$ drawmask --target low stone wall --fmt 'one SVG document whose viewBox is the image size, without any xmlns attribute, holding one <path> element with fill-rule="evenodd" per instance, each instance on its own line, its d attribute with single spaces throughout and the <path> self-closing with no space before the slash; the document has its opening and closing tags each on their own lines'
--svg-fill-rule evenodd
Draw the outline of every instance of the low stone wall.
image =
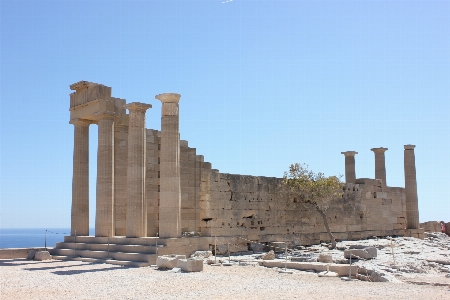
<svg viewBox="0 0 450 300">
<path fill-rule="evenodd" d="M 349 276 L 349 271 L 350 265 L 346 264 L 340 264 L 312 262 L 287 262 L 279 260 L 275 261 L 263 261 L 259 264 L 265 267 L 274 267 L 283 268 L 285 267 L 289 269 L 306 270 L 313 270 L 317 272 L 327 271 L 327 265 L 329 265 L 329 269 L 331 272 L 335 272 L 340 276 Z M 353 265 L 351 267 L 351 272 L 354 277 L 357 273 L 357 266 Z"/>
<path fill-rule="evenodd" d="M 27 258 L 28 252 L 31 250 L 39 251 L 43 251 L 46 249 L 44 248 L 8 248 L 4 249 L 0 249 L 0 259 L 8 259 L 23 258 Z M 51 250 L 53 248 L 47 248 L 47 250 Z"/>
</svg>

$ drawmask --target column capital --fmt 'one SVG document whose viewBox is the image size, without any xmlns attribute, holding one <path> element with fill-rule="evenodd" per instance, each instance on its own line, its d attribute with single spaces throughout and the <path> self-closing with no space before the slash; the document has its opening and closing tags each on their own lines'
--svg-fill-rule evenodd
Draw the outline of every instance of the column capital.
<svg viewBox="0 0 450 300">
<path fill-rule="evenodd" d="M 376 153 L 383 153 L 389 149 L 387 148 L 380 147 L 378 148 L 373 148 L 370 150 Z"/>
<path fill-rule="evenodd" d="M 359 153 L 355 151 L 347 151 L 345 152 L 341 152 L 342 155 L 343 153 L 346 157 L 349 156 L 354 156 Z"/>
<path fill-rule="evenodd" d="M 166 103 L 178 103 L 180 99 L 181 95 L 176 93 L 163 93 L 155 96 L 155 99 L 160 100 L 163 104 Z"/>
<path fill-rule="evenodd" d="M 129 110 L 130 111 L 140 111 L 144 112 L 148 109 L 153 107 L 151 106 L 153 105 L 144 103 L 136 102 L 131 102 L 133 103 L 126 104 L 125 103 L 124 108 Z"/>
<path fill-rule="evenodd" d="M 414 150 L 414 149 L 416 146 L 415 145 L 407 144 L 408 145 L 404 145 L 404 150 Z"/>
<path fill-rule="evenodd" d="M 105 111 L 101 111 L 93 114 L 94 117 L 96 121 L 98 121 L 104 119 L 108 119 L 113 120 L 117 117 L 115 113 L 113 112 Z"/>
<path fill-rule="evenodd" d="M 73 119 L 69 121 L 69 124 L 72 124 L 78 126 L 88 126 L 93 123 L 92 122 L 92 121 L 86 119 L 76 118 L 77 119 Z"/>
</svg>

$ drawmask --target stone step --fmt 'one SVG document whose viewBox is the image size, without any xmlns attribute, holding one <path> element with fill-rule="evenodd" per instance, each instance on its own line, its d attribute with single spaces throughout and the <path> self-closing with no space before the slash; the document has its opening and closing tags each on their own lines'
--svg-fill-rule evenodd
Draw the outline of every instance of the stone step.
<svg viewBox="0 0 450 300">
<path fill-rule="evenodd" d="M 109 244 L 109 251 L 118 252 L 134 253 L 138 253 L 155 254 L 156 252 L 156 248 L 154 245 L 150 246 L 142 245 L 133 245 Z M 103 244 L 95 243 L 97 244 L 87 243 L 78 243 L 57 242 L 55 248 L 60 249 L 84 250 L 101 251 L 108 251 L 108 244 Z M 163 245 L 159 245 L 158 248 L 164 247 Z"/>
<path fill-rule="evenodd" d="M 60 256 L 77 257 L 97 259 L 107 260 L 124 261 L 144 262 L 145 263 L 156 264 L 156 254 L 134 253 L 118 252 L 110 251 L 109 253 L 106 251 L 80 250 L 66 249 L 62 249 L 54 248 L 51 252 L 52 255 Z"/>
<path fill-rule="evenodd" d="M 52 259 L 59 260 L 68 260 L 79 261 L 95 263 L 104 263 L 118 265 L 133 267 L 146 267 L 151 265 L 150 263 L 146 262 L 140 262 L 119 260 L 103 259 L 88 258 L 80 257 L 74 257 L 58 255 L 54 255 L 53 254 Z"/>
<path fill-rule="evenodd" d="M 108 241 L 110 244 L 123 245 L 135 245 L 150 246 L 154 246 L 157 244 L 161 245 L 165 245 L 165 239 L 161 239 L 154 237 L 130 238 L 119 236 L 106 237 L 84 236 L 64 236 L 64 242 L 69 243 L 77 243 L 100 244 L 108 244 Z"/>
</svg>

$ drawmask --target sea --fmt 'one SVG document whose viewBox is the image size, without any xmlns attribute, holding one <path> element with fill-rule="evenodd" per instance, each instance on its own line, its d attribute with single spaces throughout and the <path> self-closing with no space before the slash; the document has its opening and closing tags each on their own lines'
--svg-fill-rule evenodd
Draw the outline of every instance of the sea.
<svg viewBox="0 0 450 300">
<path fill-rule="evenodd" d="M 70 228 L 0 228 L 0 249 L 5 248 L 20 248 L 43 247 L 55 247 L 57 242 L 63 242 L 65 236 L 70 235 Z M 90 227 L 90 235 L 95 235 L 95 229 Z"/>
</svg>

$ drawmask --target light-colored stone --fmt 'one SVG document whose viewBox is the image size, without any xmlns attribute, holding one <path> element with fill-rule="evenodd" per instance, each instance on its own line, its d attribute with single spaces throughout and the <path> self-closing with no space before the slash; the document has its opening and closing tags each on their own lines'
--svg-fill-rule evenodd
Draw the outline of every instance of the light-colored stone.
<svg viewBox="0 0 450 300">
<path fill-rule="evenodd" d="M 178 259 L 177 266 L 179 268 L 184 272 L 199 272 L 203 271 L 203 259 Z"/>
<path fill-rule="evenodd" d="M 351 255 L 352 258 L 363 259 L 372 259 L 377 257 L 377 249 L 373 247 L 367 247 L 369 248 L 361 249 L 354 249 L 344 250 L 344 257 L 348 259 L 349 259 Z"/>
<path fill-rule="evenodd" d="M 275 258 L 275 254 L 273 250 L 270 250 L 270 251 L 262 256 L 262 259 L 265 260 L 274 260 Z"/>
<path fill-rule="evenodd" d="M 34 256 L 34 260 L 38 261 L 49 260 L 51 259 L 51 256 L 49 252 L 47 251 L 40 251 L 36 252 Z"/>
<path fill-rule="evenodd" d="M 164 255 L 162 256 L 158 256 L 156 262 L 157 267 L 161 269 L 172 269 L 176 267 L 177 267 L 178 261 L 180 259 L 186 259 L 186 256 L 184 255 Z"/>
</svg>

